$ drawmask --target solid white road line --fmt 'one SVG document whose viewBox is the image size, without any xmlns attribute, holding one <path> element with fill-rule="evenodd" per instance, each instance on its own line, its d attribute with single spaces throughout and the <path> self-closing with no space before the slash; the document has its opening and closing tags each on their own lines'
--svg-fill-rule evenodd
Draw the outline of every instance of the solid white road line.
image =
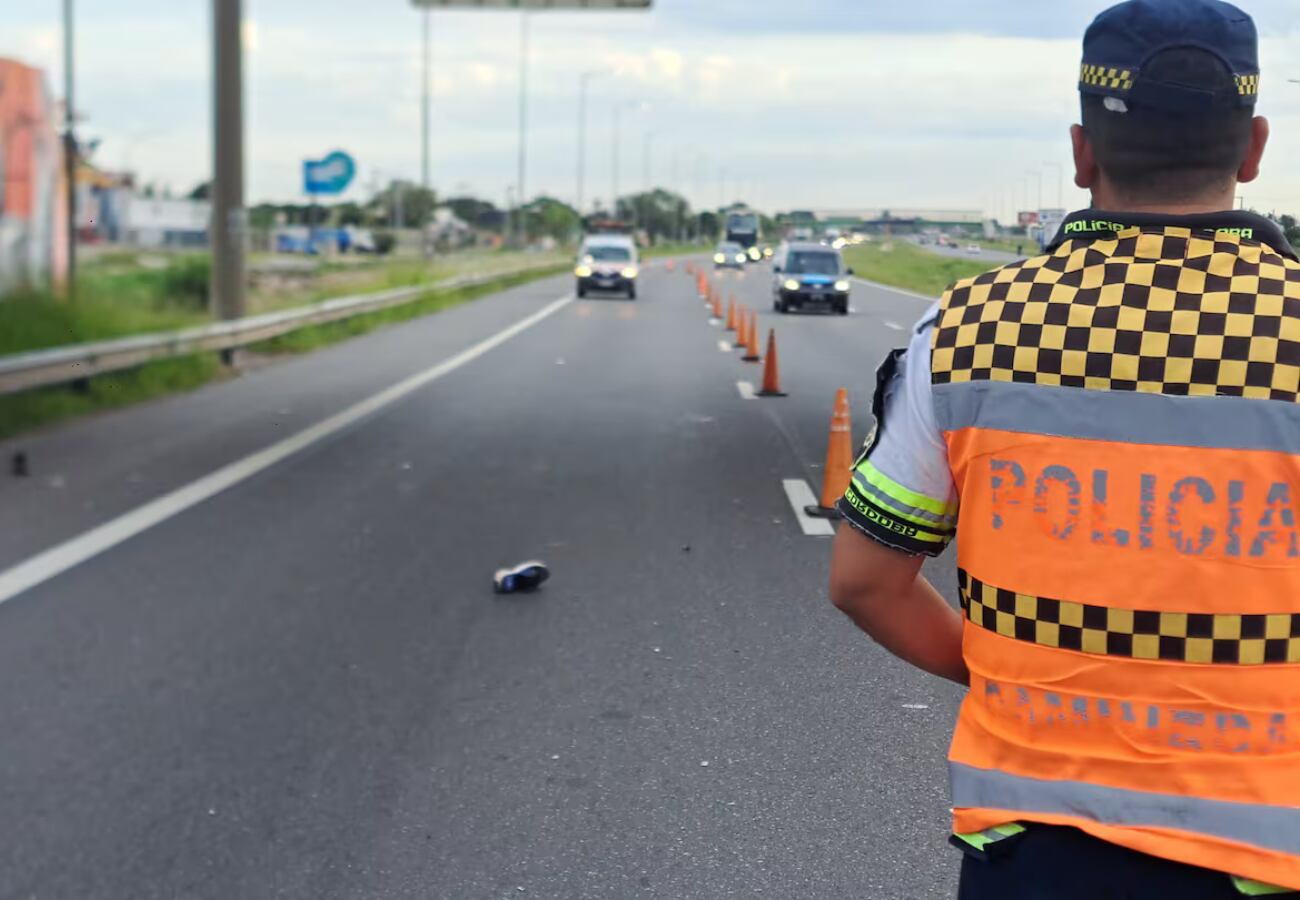
<svg viewBox="0 0 1300 900">
<path fill-rule="evenodd" d="M 939 298 L 926 296 L 914 292 L 883 284 L 854 276 L 851 280 L 862 285 L 895 293 L 909 298 L 926 302 L 928 304 L 933 303 Z"/>
<path fill-rule="evenodd" d="M 787 497 L 804 534 L 811 536 L 833 536 L 836 530 L 829 520 L 812 517 L 805 512 L 805 506 L 817 505 L 818 501 L 808 483 L 802 479 L 784 479 L 783 486 Z"/>
<path fill-rule="evenodd" d="M 733 347 L 728 341 L 724 340 L 718 340 L 718 346 L 719 350 L 725 353 L 732 351 Z"/>
<path fill-rule="evenodd" d="M 389 387 L 324 420 L 264 449 L 226 466 L 67 541 L 0 572 L 0 603 L 61 574 L 81 563 L 261 472 L 292 455 L 399 401 L 410 394 L 473 361 L 567 306 L 573 301 L 573 296 L 566 296 L 448 359 Z"/>
<path fill-rule="evenodd" d="M 753 384 L 745 380 L 741 380 L 736 382 L 737 389 L 742 399 L 749 400 L 757 399 Z"/>
</svg>

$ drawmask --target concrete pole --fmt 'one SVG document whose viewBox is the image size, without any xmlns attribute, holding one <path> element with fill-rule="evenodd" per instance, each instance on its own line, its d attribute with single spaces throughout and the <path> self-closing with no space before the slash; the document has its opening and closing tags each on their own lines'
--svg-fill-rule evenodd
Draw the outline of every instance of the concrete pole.
<svg viewBox="0 0 1300 900">
<path fill-rule="evenodd" d="M 214 315 L 220 319 L 233 319 L 245 316 L 246 214 L 244 203 L 244 165 L 242 35 L 242 0 L 213 0 L 214 48 L 214 175 L 211 192 L 212 214 L 210 243 L 212 248 L 211 298 Z"/>
<path fill-rule="evenodd" d="M 64 0 L 63 9 L 64 63 L 65 87 L 65 124 L 64 147 L 65 176 L 67 183 L 66 211 L 67 271 L 67 295 L 70 300 L 76 300 L 77 238 L 77 194 L 76 177 L 78 150 L 75 134 L 75 57 L 73 0 Z"/>
</svg>

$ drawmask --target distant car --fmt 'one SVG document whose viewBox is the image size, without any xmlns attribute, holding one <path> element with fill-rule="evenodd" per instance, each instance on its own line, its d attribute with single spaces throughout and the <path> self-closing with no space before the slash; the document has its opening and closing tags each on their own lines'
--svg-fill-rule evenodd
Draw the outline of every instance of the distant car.
<svg viewBox="0 0 1300 900">
<path fill-rule="evenodd" d="M 715 269 L 726 268 L 742 269 L 748 259 L 748 255 L 743 247 L 733 242 L 722 242 L 717 247 L 713 257 Z"/>
<path fill-rule="evenodd" d="M 775 251 L 771 246 L 765 246 L 762 251 L 763 258 L 766 260 L 769 260 L 773 258 Z"/>
<path fill-rule="evenodd" d="M 971 255 L 979 255 L 982 253 L 982 249 L 980 245 L 971 242 L 966 248 L 966 252 Z"/>
<path fill-rule="evenodd" d="M 590 291 L 622 293 L 634 300 L 637 295 L 636 285 L 639 272 L 637 248 L 631 237 L 624 235 L 609 234 L 590 236 L 583 241 L 574 270 L 577 296 L 584 299 Z"/>
<path fill-rule="evenodd" d="M 793 242 L 781 245 L 774 257 L 773 308 L 783 314 L 795 309 L 810 307 L 828 308 L 841 315 L 847 315 L 851 285 L 847 277 L 853 274 L 852 269 L 846 267 L 839 251 L 829 245 L 807 242 Z"/>
</svg>

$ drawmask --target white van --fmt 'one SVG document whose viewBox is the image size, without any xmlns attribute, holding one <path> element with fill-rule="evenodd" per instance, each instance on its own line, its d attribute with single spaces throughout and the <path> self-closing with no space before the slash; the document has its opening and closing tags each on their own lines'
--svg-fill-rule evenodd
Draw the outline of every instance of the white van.
<svg viewBox="0 0 1300 900">
<path fill-rule="evenodd" d="M 637 247 L 630 236 L 616 234 L 586 236 L 581 246 L 574 272 L 576 277 L 576 293 L 579 298 L 586 297 L 589 291 L 624 293 L 630 299 L 635 299 L 639 264 Z"/>
</svg>

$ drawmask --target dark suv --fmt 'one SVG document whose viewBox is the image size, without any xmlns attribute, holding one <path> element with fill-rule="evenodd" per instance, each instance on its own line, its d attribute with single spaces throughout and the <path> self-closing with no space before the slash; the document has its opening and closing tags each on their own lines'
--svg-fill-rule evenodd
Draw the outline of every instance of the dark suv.
<svg viewBox="0 0 1300 900">
<path fill-rule="evenodd" d="M 840 252 L 830 245 L 807 242 L 793 242 L 782 246 L 774 260 L 773 306 L 778 312 L 786 313 L 793 309 L 816 307 L 829 309 L 841 315 L 847 315 L 851 285 L 848 279 L 853 270 L 845 267 Z"/>
</svg>

